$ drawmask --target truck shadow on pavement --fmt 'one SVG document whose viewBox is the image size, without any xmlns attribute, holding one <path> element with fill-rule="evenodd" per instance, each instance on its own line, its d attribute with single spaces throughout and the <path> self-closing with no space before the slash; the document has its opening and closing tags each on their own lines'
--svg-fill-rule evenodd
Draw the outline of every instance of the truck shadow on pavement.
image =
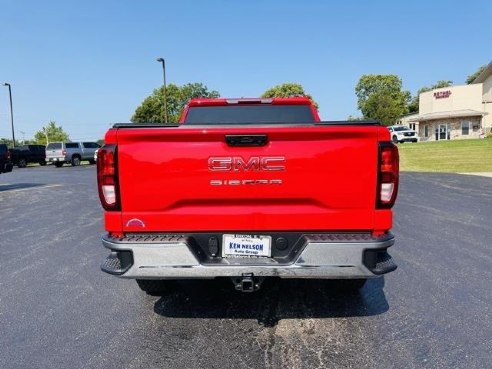
<svg viewBox="0 0 492 369">
<path fill-rule="evenodd" d="M 15 184 L 0 184 L 0 192 L 4 192 L 8 191 L 25 189 L 46 186 L 46 184 L 38 183 L 17 183 Z"/>
<path fill-rule="evenodd" d="M 182 318 L 235 319 L 257 319 L 259 324 L 269 327 L 274 327 L 281 319 L 325 318 L 379 315 L 390 309 L 383 290 L 384 284 L 384 277 L 376 279 L 369 280 L 360 291 L 344 291 L 336 281 L 312 280 L 288 280 L 270 279 L 265 281 L 260 291 L 252 293 L 243 293 L 235 291 L 229 279 L 204 281 L 182 281 L 174 292 L 161 297 L 154 305 L 154 311 L 163 317 Z"/>
</svg>

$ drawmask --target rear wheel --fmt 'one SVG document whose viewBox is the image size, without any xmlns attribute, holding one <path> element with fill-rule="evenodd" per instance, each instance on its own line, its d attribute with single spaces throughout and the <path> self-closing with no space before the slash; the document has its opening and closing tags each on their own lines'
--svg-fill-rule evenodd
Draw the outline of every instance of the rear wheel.
<svg viewBox="0 0 492 369">
<path fill-rule="evenodd" d="M 26 159 L 22 158 L 20 159 L 19 159 L 18 163 L 18 167 L 21 168 L 25 168 L 27 166 L 27 162 Z"/>
<path fill-rule="evenodd" d="M 96 164 L 96 161 L 92 159 L 88 161 L 90 162 L 89 163 L 92 165 Z"/>
<path fill-rule="evenodd" d="M 75 157 L 72 157 L 71 161 L 71 165 L 74 166 L 79 166 L 81 161 L 79 157 L 77 156 L 73 156 Z"/>
<path fill-rule="evenodd" d="M 59 168 L 63 166 L 64 162 L 56 162 L 54 163 L 57 168 Z"/>
<path fill-rule="evenodd" d="M 173 291 L 174 281 L 166 280 L 149 280 L 137 279 L 136 281 L 140 289 L 146 293 L 151 296 L 161 296 Z"/>
<path fill-rule="evenodd" d="M 396 135 L 393 135 L 392 140 L 394 143 L 398 143 L 398 140 Z"/>
<path fill-rule="evenodd" d="M 42 166 L 45 166 L 46 165 L 46 161 L 44 160 L 42 160 L 38 163 Z"/>
</svg>

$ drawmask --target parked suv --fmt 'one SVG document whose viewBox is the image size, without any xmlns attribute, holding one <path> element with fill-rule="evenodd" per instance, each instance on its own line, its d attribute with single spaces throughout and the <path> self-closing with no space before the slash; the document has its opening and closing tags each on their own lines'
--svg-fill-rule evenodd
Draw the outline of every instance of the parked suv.
<svg viewBox="0 0 492 369">
<path fill-rule="evenodd" d="M 54 163 L 56 167 L 61 167 L 65 163 L 69 163 L 73 166 L 78 166 L 84 160 L 89 161 L 90 164 L 95 164 L 94 152 L 101 146 L 95 142 L 51 142 L 46 148 L 46 161 L 49 162 Z"/>
<path fill-rule="evenodd" d="M 392 141 L 395 143 L 412 142 L 418 142 L 418 136 L 416 131 L 409 128 L 409 127 L 401 125 L 394 125 L 396 126 L 391 126 L 387 127 L 391 134 Z"/>
<path fill-rule="evenodd" d="M 6 144 L 0 144 L 0 173 L 12 172 L 13 165 L 10 158 L 10 153 Z"/>
<path fill-rule="evenodd" d="M 41 165 L 46 165 L 46 147 L 43 145 L 24 145 L 22 146 L 17 146 L 10 150 L 11 154 L 12 163 L 20 168 L 26 167 L 28 163 L 38 163 Z"/>
</svg>

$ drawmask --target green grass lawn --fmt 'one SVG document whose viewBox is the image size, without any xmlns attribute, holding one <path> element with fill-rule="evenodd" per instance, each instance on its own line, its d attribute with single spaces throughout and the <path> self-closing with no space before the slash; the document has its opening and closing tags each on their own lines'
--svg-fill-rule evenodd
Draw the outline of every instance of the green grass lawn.
<svg viewBox="0 0 492 369">
<path fill-rule="evenodd" d="M 400 156 L 400 170 L 405 171 L 440 172 L 467 173 L 465 172 L 492 172 L 492 138 L 485 139 L 477 139 L 411 143 L 398 144 Z"/>
</svg>

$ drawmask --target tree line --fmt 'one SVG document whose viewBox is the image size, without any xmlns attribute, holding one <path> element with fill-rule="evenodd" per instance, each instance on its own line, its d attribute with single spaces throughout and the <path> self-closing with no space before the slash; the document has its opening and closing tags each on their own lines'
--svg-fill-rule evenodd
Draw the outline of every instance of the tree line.
<svg viewBox="0 0 492 369">
<path fill-rule="evenodd" d="M 430 86 L 424 86 L 418 90 L 415 96 L 402 88 L 402 79 L 396 75 L 369 74 L 361 76 L 355 88 L 355 93 L 357 97 L 357 106 L 363 116 L 357 117 L 349 116 L 347 120 L 377 120 L 386 125 L 392 125 L 401 117 L 407 114 L 419 112 L 419 94 L 433 89 L 452 86 L 453 82 L 449 80 L 440 80 Z M 172 83 L 166 86 L 166 102 L 168 122 L 177 124 L 185 106 L 191 98 L 216 98 L 221 96 L 217 90 L 210 90 L 203 83 L 190 83 L 180 86 Z M 136 109 L 130 121 L 134 123 L 164 123 L 164 106 L 163 102 L 164 92 L 163 85 L 152 92 Z M 24 141 L 23 143 L 47 144 L 49 142 L 70 141 L 69 134 L 63 130 L 62 126 L 57 125 L 55 121 L 51 121 L 34 134 L 34 139 Z M 266 90 L 261 96 L 262 98 L 280 97 L 305 96 L 311 100 L 317 109 L 319 106 L 312 96 L 306 92 L 301 84 L 288 82 L 274 86 Z M 483 64 L 472 74 L 467 77 L 466 83 L 470 85 L 487 66 Z M 12 140 L 0 137 L 0 143 L 5 143 L 12 147 Z"/>
<path fill-rule="evenodd" d="M 220 97 L 220 93 L 215 90 L 209 91 L 208 87 L 201 83 L 189 83 L 182 86 L 178 86 L 174 84 L 170 84 L 166 86 L 166 102 L 168 123 L 177 123 L 183 111 L 186 104 L 193 98 L 216 98 Z M 164 88 L 162 87 L 155 89 L 151 95 L 145 98 L 141 105 L 137 107 L 134 114 L 130 120 L 134 123 L 164 123 Z M 314 105 L 318 108 L 318 104 L 313 100 L 312 96 L 305 92 L 301 84 L 294 83 L 285 83 L 268 89 L 260 96 L 264 98 L 277 97 L 305 96 L 311 99 Z"/>
<path fill-rule="evenodd" d="M 370 74 L 361 76 L 355 88 L 355 93 L 357 97 L 357 106 L 363 116 L 357 117 L 349 116 L 347 120 L 377 120 L 386 125 L 392 125 L 401 117 L 407 114 L 419 112 L 419 94 L 433 89 L 452 86 L 453 82 L 449 80 L 441 80 L 429 86 L 424 86 L 418 90 L 416 95 L 412 96 L 410 92 L 403 89 L 402 80 L 399 76 L 391 74 L 385 75 Z M 203 83 L 190 83 L 182 86 L 170 84 L 166 87 L 166 99 L 168 123 L 177 123 L 186 104 L 192 98 L 215 98 L 220 97 L 220 93 L 215 90 L 210 91 Z M 136 123 L 164 123 L 163 87 L 156 89 L 138 106 L 130 121 Z M 306 96 L 310 98 L 314 105 L 318 108 L 318 103 L 304 89 L 300 83 L 283 83 L 266 90 L 260 97 L 277 97 Z M 477 71 L 467 77 L 466 83 L 471 84 L 481 72 L 485 69 L 486 65 L 482 65 Z"/>
<path fill-rule="evenodd" d="M 46 125 L 36 132 L 33 139 L 24 139 L 20 140 L 16 137 L 16 146 L 20 146 L 19 145 L 21 141 L 23 145 L 31 144 L 35 144 L 46 145 L 50 142 L 69 142 L 71 141 L 68 133 L 64 131 L 63 127 L 58 125 L 55 121 L 49 121 Z M 0 143 L 9 145 L 7 147 L 14 147 L 12 139 L 8 138 L 0 138 Z"/>
<path fill-rule="evenodd" d="M 392 125 L 402 116 L 419 112 L 419 95 L 424 92 L 439 88 L 449 87 L 453 85 L 453 81 L 447 80 L 440 80 L 430 86 L 425 86 L 419 89 L 416 95 L 412 97 L 410 92 L 402 89 L 402 81 L 400 77 L 396 75 L 376 75 L 362 75 L 358 83 L 355 88 L 357 99 L 357 105 L 363 116 L 362 118 L 348 117 L 353 120 L 364 119 L 371 119 L 378 120 L 385 125 Z M 482 65 L 472 74 L 466 78 L 466 83 L 471 84 L 486 67 L 486 65 Z"/>
</svg>

